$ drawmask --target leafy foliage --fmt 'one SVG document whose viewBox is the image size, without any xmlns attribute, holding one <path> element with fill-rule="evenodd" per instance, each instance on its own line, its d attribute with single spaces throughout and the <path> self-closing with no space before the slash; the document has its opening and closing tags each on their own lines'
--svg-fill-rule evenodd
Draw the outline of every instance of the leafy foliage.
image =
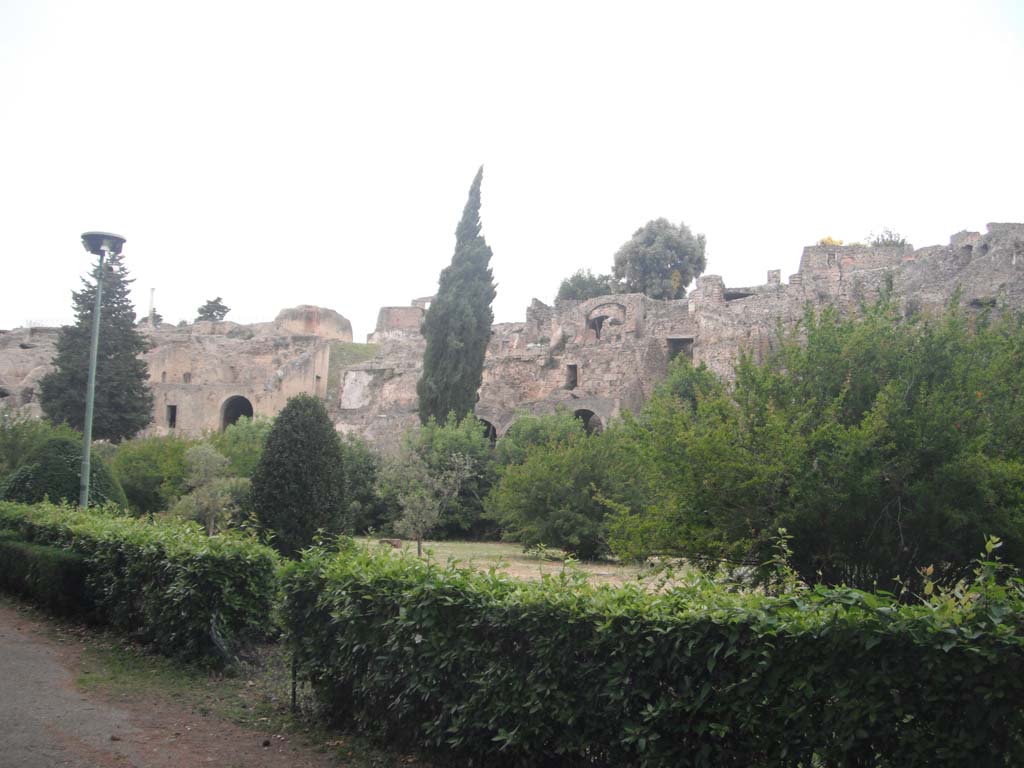
<svg viewBox="0 0 1024 768">
<path fill-rule="evenodd" d="M 341 442 L 344 470 L 344 497 L 347 507 L 343 515 L 342 530 L 349 534 L 362 534 L 372 529 L 380 530 L 386 525 L 388 517 L 388 506 L 377 493 L 378 476 L 381 468 L 381 458 L 360 436 L 350 434 L 342 437 Z"/>
<path fill-rule="evenodd" d="M 229 473 L 238 477 L 251 478 L 262 454 L 268 436 L 273 426 L 273 419 L 254 419 L 243 416 L 224 430 L 211 436 L 211 445 L 229 460 Z"/>
<path fill-rule="evenodd" d="M 194 445 L 194 441 L 175 436 L 155 436 L 128 440 L 119 445 L 112 461 L 112 468 L 125 493 L 129 506 L 135 514 L 151 514 L 170 508 L 187 490 L 187 472 L 186 453 Z"/>
<path fill-rule="evenodd" d="M 557 295 L 557 299 L 564 300 L 576 300 L 581 301 L 606 295 L 616 292 L 617 287 L 612 276 L 607 274 L 595 275 L 588 269 L 581 269 L 561 282 Z"/>
<path fill-rule="evenodd" d="M 197 316 L 196 321 L 222 321 L 231 310 L 222 301 L 221 296 L 217 297 L 207 302 L 197 309 Z"/>
<path fill-rule="evenodd" d="M 456 245 L 451 264 L 441 272 L 438 291 L 425 316 L 422 329 L 426 342 L 422 374 L 417 385 L 421 423 L 426 424 L 430 418 L 441 422 L 453 411 L 460 420 L 473 412 L 481 382 L 485 352 L 490 339 L 495 289 L 489 264 L 492 252 L 481 232 L 480 211 L 480 189 L 483 170 L 482 166 L 473 181 L 462 217 L 456 231 Z"/>
<path fill-rule="evenodd" d="M 201 443 L 189 449 L 186 454 L 186 462 L 189 468 L 188 481 L 190 492 L 177 502 L 172 511 L 175 516 L 199 522 L 210 536 L 226 529 L 231 525 L 241 523 L 248 515 L 250 503 L 251 484 L 248 478 L 228 477 L 229 460 L 209 444 Z"/>
<path fill-rule="evenodd" d="M 79 499 L 82 455 L 81 441 L 65 437 L 55 437 L 48 440 L 29 456 L 25 463 L 4 481 L 3 500 L 27 503 L 40 502 L 47 498 L 54 502 L 77 503 Z M 128 505 L 123 489 L 104 462 L 97 455 L 90 463 L 90 481 L 89 500 L 90 506 L 112 504 L 126 509 Z"/>
<path fill-rule="evenodd" d="M 558 408 L 555 413 L 542 415 L 520 414 L 495 446 L 494 453 L 496 463 L 500 466 L 522 463 L 531 449 L 536 446 L 567 442 L 573 438 L 584 435 L 584 426 L 582 421 L 574 417 L 572 413 L 564 408 Z"/>
<path fill-rule="evenodd" d="M 435 533 L 439 538 L 453 538 L 460 537 L 483 538 L 493 534 L 490 522 L 483 517 L 484 500 L 494 481 L 493 450 L 479 422 L 472 414 L 458 420 L 451 413 L 443 424 L 431 419 L 416 432 L 408 434 L 397 466 L 407 465 L 412 473 L 417 473 L 416 465 L 421 464 L 427 483 L 433 490 L 428 491 L 440 499 L 440 514 Z M 385 499 L 393 499 L 399 486 L 385 479 L 379 490 Z M 454 493 L 449 493 L 452 483 L 457 480 L 457 487 Z"/>
<path fill-rule="evenodd" d="M 697 766 L 797 766 L 1016 765 L 1024 761 L 1024 634 L 1024 590 L 1019 580 L 998 581 L 993 563 L 982 563 L 975 578 L 916 606 L 847 588 L 800 590 L 775 597 L 728 592 L 699 577 L 687 585 L 666 589 L 592 587 L 566 576 L 531 582 L 350 548 L 339 556 L 314 550 L 286 573 L 283 615 L 299 679 L 309 682 L 327 713 L 400 744 L 453 751 L 467 763 L 495 766 L 548 765 Z"/>
<path fill-rule="evenodd" d="M 36 545 L 21 541 L 11 532 L 0 531 L 0 590 L 29 599 L 56 614 L 87 616 L 92 608 L 92 597 L 86 586 L 87 567 L 84 558 L 80 555 L 53 547 Z"/>
<path fill-rule="evenodd" d="M 94 408 L 93 439 L 117 442 L 134 435 L 150 424 L 153 398 L 147 382 L 147 366 L 140 356 L 149 348 L 149 343 L 135 326 L 135 313 L 129 298 L 129 287 L 133 280 L 129 279 L 120 254 L 110 255 L 104 266 Z M 57 351 L 53 361 L 55 369 L 40 380 L 40 404 L 45 414 L 55 423 L 66 423 L 80 431 L 84 428 L 86 394 L 91 343 L 91 332 L 97 283 L 84 280 L 82 290 L 72 293 L 77 324 L 62 327 L 57 342 Z M 93 272 L 93 282 L 100 276 L 98 263 Z"/>
<path fill-rule="evenodd" d="M 522 463 L 506 465 L 487 501 L 488 514 L 500 521 L 504 538 L 522 543 L 525 550 L 540 545 L 560 548 L 582 559 L 595 559 L 608 553 L 605 531 L 605 517 L 609 510 L 608 501 L 632 499 L 632 458 L 624 452 L 616 429 L 592 437 L 577 428 L 565 437 L 538 444 L 528 450 Z"/>
<path fill-rule="evenodd" d="M 329 534 L 341 532 L 342 516 L 345 506 L 343 456 L 338 436 L 322 402 L 318 398 L 308 395 L 298 395 L 290 399 L 275 419 L 252 480 L 252 500 L 254 512 L 265 533 L 272 535 L 272 543 L 284 556 L 295 557 L 302 548 L 310 545 L 317 531 L 322 530 Z"/>
<path fill-rule="evenodd" d="M 905 237 L 899 233 L 885 226 L 878 234 L 873 233 L 868 236 L 868 240 L 871 246 L 877 247 L 884 246 L 903 246 L 907 245 L 907 241 Z"/>
<path fill-rule="evenodd" d="M 688 284 L 703 272 L 706 266 L 704 235 L 694 235 L 685 224 L 674 225 L 666 219 L 660 218 L 649 222 L 635 232 L 630 240 L 621 247 L 614 256 L 613 276 L 622 283 L 625 292 L 641 292 L 655 299 L 677 299 L 683 297 Z"/>
<path fill-rule="evenodd" d="M 807 315 L 803 328 L 807 343 L 791 338 L 761 367 L 746 359 L 738 365 L 735 388 L 730 391 L 683 361 L 645 409 L 632 439 L 646 473 L 647 504 L 619 511 L 612 524 L 612 547 L 619 555 L 635 557 L 657 553 L 761 562 L 766 558 L 773 532 L 782 527 L 792 535 L 793 563 L 804 580 L 887 589 L 896 579 L 913 585 L 921 568 L 934 565 L 936 582 L 951 583 L 969 568 L 974 548 L 990 533 L 1006 540 L 1005 557 L 1014 564 L 1024 563 L 1024 459 L 1024 318 L 970 319 L 953 308 L 939 319 L 903 321 L 895 307 L 883 301 L 858 319 L 841 319 L 832 310 Z"/>
<path fill-rule="evenodd" d="M 62 437 L 82 441 L 82 435 L 64 424 L 55 426 L 45 419 L 34 418 L 22 412 L 0 406 L 0 480 L 18 468 L 30 457 L 37 453 L 43 444 L 55 437 Z"/>
<path fill-rule="evenodd" d="M 229 664 L 240 647 L 266 636 L 277 585 L 278 559 L 272 551 L 249 538 L 227 535 L 208 537 L 198 526 L 175 521 L 152 523 L 140 519 L 113 516 L 102 511 L 81 511 L 49 504 L 27 505 L 0 503 L 0 529 L 13 529 L 20 539 L 35 544 L 62 548 L 85 558 L 88 574 L 85 585 L 96 602 L 97 619 L 152 645 L 162 653 L 198 660 L 217 667 Z"/>
</svg>

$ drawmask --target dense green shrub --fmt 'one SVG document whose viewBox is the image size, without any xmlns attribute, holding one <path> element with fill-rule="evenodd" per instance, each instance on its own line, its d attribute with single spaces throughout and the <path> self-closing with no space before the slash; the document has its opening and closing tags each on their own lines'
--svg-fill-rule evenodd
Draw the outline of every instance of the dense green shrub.
<svg viewBox="0 0 1024 768">
<path fill-rule="evenodd" d="M 228 426 L 224 431 L 211 436 L 210 441 L 213 447 L 228 459 L 230 473 L 238 477 L 251 478 L 257 466 L 273 424 L 273 419 L 254 419 L 247 417 L 241 417 L 234 423 Z"/>
<path fill-rule="evenodd" d="M 500 522 L 504 538 L 522 543 L 525 549 L 541 544 L 562 549 L 582 559 L 595 559 L 608 553 L 605 519 L 609 511 L 609 501 L 625 501 L 633 498 L 635 473 L 629 469 L 633 461 L 632 455 L 624 450 L 617 428 L 590 437 L 581 428 L 566 432 L 568 436 L 529 447 L 521 463 L 505 466 L 487 501 L 487 514 Z"/>
<path fill-rule="evenodd" d="M 897 580 L 917 582 L 920 569 L 934 565 L 937 581 L 952 583 L 964 573 L 984 535 L 994 534 L 1005 540 L 1005 559 L 1024 566 L 1024 379 L 1024 316 L 971 317 L 954 308 L 939 317 L 905 319 L 895 305 L 882 301 L 858 318 L 844 319 L 832 310 L 808 314 L 797 337 L 785 338 L 761 366 L 746 358 L 737 365 L 735 387 L 728 388 L 681 360 L 644 409 L 634 434 L 634 453 L 642 458 L 647 502 L 617 514 L 611 524 L 611 547 L 623 557 L 657 553 L 763 562 L 771 545 L 772 533 L 782 526 L 793 535 L 794 565 L 805 580 L 887 589 Z"/>
<path fill-rule="evenodd" d="M 131 510 L 136 514 L 150 514 L 168 509 L 182 495 L 187 491 L 187 479 L 188 469 L 185 458 L 186 452 L 195 445 L 195 441 L 175 436 L 156 436 L 127 440 L 117 447 L 111 466 L 123 488 Z"/>
<path fill-rule="evenodd" d="M 60 615 L 88 615 L 93 607 L 93 600 L 86 583 L 87 565 L 84 556 L 53 547 L 29 543 L 18 539 L 12 531 L 0 531 L 0 589 L 27 598 Z"/>
<path fill-rule="evenodd" d="M 419 457 L 433 479 L 443 481 L 445 475 L 451 474 L 453 464 L 462 464 L 465 471 L 459 472 L 460 478 L 457 494 L 443 505 L 439 524 L 435 533 L 440 538 L 479 538 L 496 537 L 492 523 L 483 517 L 483 502 L 494 481 L 493 452 L 490 441 L 480 423 L 472 414 L 461 419 L 457 419 L 451 413 L 443 424 L 430 419 L 417 432 L 407 435 L 405 449 Z"/>
<path fill-rule="evenodd" d="M 34 418 L 11 408 L 0 407 L 0 482 L 24 463 L 26 459 L 36 453 L 44 443 L 55 437 L 64 437 L 81 442 L 82 435 L 65 424 L 55 426 L 45 419 Z"/>
<path fill-rule="evenodd" d="M 54 502 L 77 503 L 79 499 L 82 455 L 81 442 L 65 437 L 55 437 L 46 441 L 13 473 L 5 480 L 3 500 L 30 503 L 40 502 L 47 498 Z M 102 460 L 97 456 L 90 463 L 90 505 L 114 504 L 127 509 L 127 501 L 121 486 Z"/>
<path fill-rule="evenodd" d="M 913 607 L 857 590 L 816 588 L 775 597 L 730 593 L 705 581 L 662 591 L 586 586 L 566 577 L 531 583 L 419 561 L 349 549 L 338 556 L 312 550 L 286 574 L 284 615 L 298 672 L 330 714 L 399 743 L 450 750 L 481 765 L 743 766 L 1011 766 L 1024 762 L 1024 594 L 1019 580 L 1000 587 L 991 576 Z"/>
<path fill-rule="evenodd" d="M 339 438 L 322 402 L 312 395 L 298 395 L 290 399 L 275 420 L 252 480 L 252 504 L 259 524 L 277 549 L 286 556 L 292 557 L 311 543 L 318 530 L 331 534 L 342 532 L 342 516 L 345 510 L 343 456 Z"/>
<path fill-rule="evenodd" d="M 276 571 L 279 562 L 272 551 L 251 539 L 232 535 L 207 536 L 198 526 L 175 521 L 152 523 L 141 519 L 113 516 L 100 511 L 82 511 L 48 504 L 28 505 L 0 503 L 0 527 L 15 530 L 21 538 L 32 543 L 64 548 L 85 558 L 88 570 L 87 585 L 95 599 L 98 619 L 155 646 L 161 652 L 218 665 L 227 664 L 241 645 L 266 635 L 270 627 L 270 616 L 277 585 Z"/>
<path fill-rule="evenodd" d="M 495 446 L 494 455 L 496 463 L 501 467 L 522 463 L 530 449 L 535 446 L 556 443 L 564 443 L 583 434 L 585 430 L 583 422 L 575 417 L 572 412 L 564 408 L 559 408 L 555 413 L 538 415 L 528 414 L 519 415 Z"/>
<path fill-rule="evenodd" d="M 344 469 L 344 497 L 347 507 L 343 515 L 342 530 L 348 534 L 364 534 L 371 529 L 380 531 L 386 525 L 389 517 L 387 504 L 376 492 L 377 480 L 381 465 L 381 457 L 360 437 L 352 434 L 341 436 L 341 445 Z"/>
</svg>

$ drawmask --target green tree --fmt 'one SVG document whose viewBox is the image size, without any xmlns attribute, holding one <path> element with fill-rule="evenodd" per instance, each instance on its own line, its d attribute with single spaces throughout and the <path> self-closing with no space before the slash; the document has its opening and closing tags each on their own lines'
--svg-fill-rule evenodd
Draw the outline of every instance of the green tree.
<svg viewBox="0 0 1024 768">
<path fill-rule="evenodd" d="M 224 430 L 211 437 L 212 445 L 229 460 L 230 474 L 238 477 L 251 478 L 262 454 L 267 438 L 273 426 L 273 419 L 254 419 L 243 416 Z"/>
<path fill-rule="evenodd" d="M 561 282 L 557 295 L 557 299 L 564 300 L 577 300 L 581 301 L 614 293 L 617 287 L 612 276 L 607 274 L 595 275 L 588 269 L 581 269 Z"/>
<path fill-rule="evenodd" d="M 217 296 L 216 298 L 209 300 L 204 304 L 198 308 L 196 321 L 222 321 L 231 310 L 222 302 L 221 296 Z"/>
<path fill-rule="evenodd" d="M 495 460 L 499 467 L 522 463 L 531 449 L 536 446 L 560 443 L 565 443 L 585 433 L 583 422 L 565 408 L 558 408 L 555 413 L 539 415 L 525 414 L 519 416 L 497 443 L 494 450 Z"/>
<path fill-rule="evenodd" d="M 704 235 L 694 235 L 685 224 L 674 225 L 666 219 L 660 218 L 649 222 L 635 232 L 630 240 L 621 247 L 614 256 L 613 276 L 620 281 L 627 292 L 641 292 L 656 299 L 675 299 L 682 298 L 689 283 L 703 272 L 706 266 Z"/>
<path fill-rule="evenodd" d="M 201 443 L 187 450 L 188 480 L 190 491 L 177 502 L 171 512 L 177 516 L 197 521 L 203 525 L 208 535 L 213 535 L 229 526 L 233 522 L 239 522 L 247 510 L 252 483 L 247 478 L 229 477 L 230 460 L 209 444 Z"/>
<path fill-rule="evenodd" d="M 123 488 L 130 507 L 135 514 L 150 514 L 170 508 L 188 489 L 188 467 L 186 461 L 186 452 L 195 445 L 194 441 L 174 436 L 153 436 L 124 441 L 119 445 L 111 463 L 112 468 Z"/>
<path fill-rule="evenodd" d="M 500 522 L 504 538 L 522 543 L 525 550 L 540 544 L 560 548 L 583 559 L 596 559 L 608 553 L 605 519 L 610 509 L 609 501 L 626 503 L 632 500 L 629 478 L 631 458 L 624 453 L 616 429 L 611 429 L 602 434 L 590 436 L 581 430 L 573 431 L 567 439 L 537 444 L 530 448 L 522 462 L 505 466 L 486 503 L 488 514 Z"/>
<path fill-rule="evenodd" d="M 363 534 L 372 529 L 381 529 L 387 523 L 388 513 L 387 505 L 377 492 L 377 480 L 381 465 L 381 459 L 362 438 L 355 435 L 344 435 L 341 440 L 344 469 L 344 496 L 346 503 L 346 510 L 343 516 L 343 530 L 350 534 Z"/>
<path fill-rule="evenodd" d="M 480 210 L 480 190 L 483 170 L 482 166 L 473 181 L 462 217 L 456 231 L 456 245 L 451 264 L 441 272 L 437 295 L 427 311 L 423 324 L 423 334 L 426 340 L 422 375 L 417 385 L 420 419 L 425 425 L 430 418 L 443 422 L 452 411 L 460 419 L 473 412 L 481 382 L 485 351 L 490 338 L 493 315 L 491 304 L 495 296 L 495 289 L 489 264 L 492 252 L 481 233 Z"/>
<path fill-rule="evenodd" d="M 94 409 L 93 438 L 116 442 L 135 435 L 151 422 L 153 397 L 147 382 L 147 365 L 140 357 L 149 347 L 149 343 L 135 326 L 135 313 L 129 298 L 130 280 L 119 253 L 105 261 Z M 84 428 L 86 390 L 89 363 L 92 320 L 99 269 L 98 265 L 93 271 L 93 281 L 83 280 L 83 289 L 72 294 L 77 324 L 62 327 L 57 342 L 57 351 L 53 361 L 55 369 L 40 380 L 40 404 L 45 414 L 55 423 L 65 422 L 77 430 Z"/>
<path fill-rule="evenodd" d="M 81 441 L 83 436 L 66 425 L 62 424 L 55 426 L 44 419 L 35 418 L 12 408 L 0 407 L 0 480 L 18 468 L 46 442 L 53 437 L 64 437 Z"/>
<path fill-rule="evenodd" d="M 152 317 L 153 325 L 158 326 L 164 322 L 163 316 L 154 308 L 151 316 L 149 315 L 138 319 L 137 324 L 140 325 L 149 324 L 151 317 Z"/>
<path fill-rule="evenodd" d="M 465 482 L 473 477 L 477 470 L 473 459 L 457 452 L 447 454 L 442 465 L 438 467 L 430 467 L 419 453 L 410 445 L 406 445 L 400 455 L 384 463 L 379 479 L 383 494 L 394 497 L 399 508 L 399 514 L 392 524 L 396 532 L 417 542 L 417 555 L 422 555 L 422 541 L 441 524 L 445 511 L 456 502 Z"/>
<path fill-rule="evenodd" d="M 343 457 L 339 438 L 322 402 L 318 398 L 305 394 L 292 397 L 276 418 L 252 479 L 252 504 L 257 520 L 265 532 L 272 535 L 274 546 L 286 556 L 295 557 L 301 549 L 311 544 L 318 529 L 330 534 L 340 533 L 344 508 L 344 478 Z"/>
<path fill-rule="evenodd" d="M 79 498 L 82 451 L 82 440 L 64 437 L 54 437 L 44 443 L 13 473 L 4 482 L 3 500 L 37 504 L 46 498 L 55 503 L 77 504 Z M 127 502 L 121 486 L 103 461 L 96 457 L 91 465 L 89 502 L 91 506 L 111 503 L 123 508 L 127 508 Z"/>
<path fill-rule="evenodd" d="M 804 580 L 871 588 L 891 588 L 894 579 L 919 584 L 919 570 L 932 565 L 935 582 L 953 582 L 969 570 L 980 543 L 991 533 L 1003 538 L 1005 559 L 1024 564 L 1024 459 L 1024 317 L 968 318 L 955 307 L 939 318 L 905 321 L 895 305 L 884 301 L 856 319 L 842 319 L 834 312 L 808 313 L 801 334 L 785 339 L 763 366 L 741 360 L 733 389 L 708 384 L 695 371 L 675 373 L 675 391 L 663 387 L 645 408 L 633 441 L 645 471 L 646 504 L 617 514 L 610 529 L 613 549 L 624 556 L 658 553 L 764 562 L 770 555 L 774 532 L 783 527 L 792 535 L 793 564 Z"/>
</svg>

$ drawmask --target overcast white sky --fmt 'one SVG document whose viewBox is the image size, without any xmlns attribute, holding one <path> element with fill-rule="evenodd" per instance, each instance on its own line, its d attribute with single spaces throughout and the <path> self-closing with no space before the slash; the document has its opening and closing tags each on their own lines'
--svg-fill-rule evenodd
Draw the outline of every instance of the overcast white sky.
<svg viewBox="0 0 1024 768">
<path fill-rule="evenodd" d="M 192 319 L 203 300 L 221 295 L 238 323 L 272 319 L 280 308 L 306 303 L 334 308 L 352 320 L 357 341 L 373 330 L 378 308 L 432 293 L 453 251 L 455 227 L 476 167 L 485 165 L 482 217 L 498 288 L 496 320 L 521 321 L 531 297 L 551 302 L 560 280 L 582 266 L 606 272 L 618 247 L 649 218 L 666 217 L 707 235 L 710 272 L 735 285 L 762 283 L 767 269 L 796 270 L 802 246 L 826 235 L 854 241 L 889 225 L 921 247 L 993 221 L 1024 221 L 1024 1 L 808 2 L 289 2 L 0 0 L 0 328 L 70 319 L 70 292 L 89 267 L 78 234 L 96 228 L 124 234 L 138 313 L 147 312 L 150 287 L 166 320 Z"/>
</svg>

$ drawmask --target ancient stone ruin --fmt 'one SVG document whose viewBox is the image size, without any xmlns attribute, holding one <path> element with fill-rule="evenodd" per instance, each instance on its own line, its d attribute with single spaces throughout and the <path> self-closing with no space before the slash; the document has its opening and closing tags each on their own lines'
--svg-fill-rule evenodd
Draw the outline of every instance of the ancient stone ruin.
<svg viewBox="0 0 1024 768">
<path fill-rule="evenodd" d="M 769 271 L 764 285 L 727 288 L 720 276 L 703 275 L 683 301 L 658 301 L 639 294 L 611 295 L 583 301 L 556 301 L 553 307 L 534 299 L 523 322 L 494 325 L 476 412 L 493 438 L 501 437 L 521 412 L 546 413 L 564 406 L 584 421 L 589 430 L 600 430 L 625 410 L 637 411 L 665 375 L 670 361 L 680 354 L 728 378 L 742 350 L 761 358 L 777 343 L 779 329 L 793 328 L 809 307 L 833 306 L 847 314 L 889 289 L 907 315 L 941 309 L 959 292 L 961 303 L 974 310 L 997 305 L 1024 310 L 1024 224 L 989 224 L 986 233 L 960 232 L 947 245 L 915 249 L 910 246 L 812 246 L 804 249 L 799 270 L 784 283 L 778 270 Z M 415 300 L 407 307 L 383 307 L 366 346 L 353 344 L 350 322 L 332 310 L 306 306 L 282 311 L 272 323 L 199 322 L 180 328 L 164 325 L 146 330 L 155 346 L 146 356 L 155 397 L 152 432 L 193 434 L 221 429 L 241 416 L 273 416 L 291 396 L 304 391 L 324 398 L 340 432 L 359 434 L 382 449 L 394 449 L 406 431 L 418 425 L 416 389 L 425 344 L 419 330 L 430 297 Z M 48 371 L 58 329 L 28 328 L 0 333 L 0 403 L 38 412 L 35 391 L 39 378 Z"/>
</svg>

